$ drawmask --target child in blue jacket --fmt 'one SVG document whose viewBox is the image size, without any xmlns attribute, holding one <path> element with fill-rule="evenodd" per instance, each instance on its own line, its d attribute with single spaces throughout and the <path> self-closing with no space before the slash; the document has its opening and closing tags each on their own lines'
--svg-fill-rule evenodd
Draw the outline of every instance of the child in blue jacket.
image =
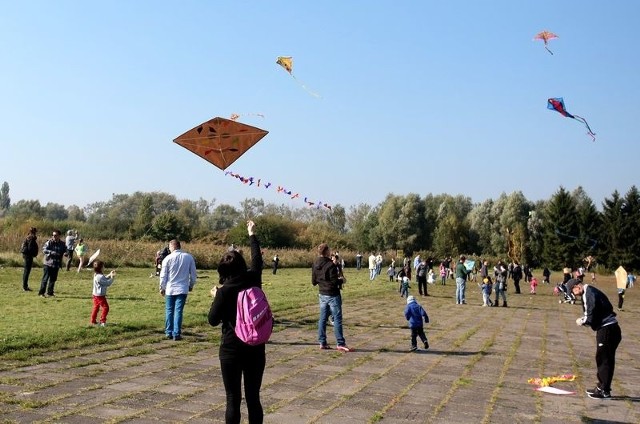
<svg viewBox="0 0 640 424">
<path fill-rule="evenodd" d="M 417 351 L 417 338 L 419 336 L 424 345 L 425 350 L 429 349 L 428 341 L 424 331 L 423 320 L 424 318 L 424 323 L 429 323 L 429 317 L 424 309 L 415 299 L 415 297 L 411 295 L 407 297 L 407 304 L 404 311 L 405 318 L 409 321 L 409 327 L 411 330 L 411 351 Z"/>
</svg>

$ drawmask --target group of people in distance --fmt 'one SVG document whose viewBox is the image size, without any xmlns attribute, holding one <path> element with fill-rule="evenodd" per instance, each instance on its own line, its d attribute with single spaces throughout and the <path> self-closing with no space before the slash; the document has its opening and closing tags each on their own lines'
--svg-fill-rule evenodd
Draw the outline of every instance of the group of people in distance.
<svg viewBox="0 0 640 424">
<path fill-rule="evenodd" d="M 240 340 L 235 332 L 237 299 L 239 291 L 252 287 L 262 287 L 263 260 L 254 221 L 247 221 L 247 228 L 251 249 L 251 263 L 249 267 L 241 252 L 231 248 L 222 257 L 218 265 L 219 285 L 210 290 L 213 298 L 207 321 L 213 326 L 221 325 L 222 336 L 219 351 L 220 367 L 227 400 L 225 415 L 226 422 L 239 423 L 243 378 L 245 395 L 250 423 L 263 422 L 263 410 L 260 399 L 260 390 L 266 363 L 265 344 L 249 345 Z M 623 337 L 613 307 L 605 294 L 601 290 L 578 279 L 571 279 L 566 284 L 568 290 L 575 296 L 582 299 L 583 315 L 576 320 L 577 325 L 591 327 L 596 333 L 597 386 L 586 392 L 590 398 L 611 399 L 611 384 L 615 367 L 615 352 Z M 329 316 L 333 317 L 333 326 L 337 351 L 352 352 L 344 337 L 341 292 L 345 280 L 337 257 L 325 242 L 317 247 L 318 255 L 313 264 L 311 272 L 311 284 L 318 287 L 319 297 L 318 344 L 321 350 L 331 350 L 326 331 Z M 165 336 L 177 342 L 183 338 L 181 332 L 183 312 L 188 293 L 192 291 L 197 280 L 194 256 L 182 250 L 179 240 L 170 240 L 168 248 L 169 254 L 162 259 L 159 269 L 159 292 L 165 299 Z M 54 230 L 51 238 L 43 245 L 44 261 L 44 273 L 39 295 L 54 296 L 54 285 L 65 253 L 69 254 L 69 245 L 60 239 L 60 231 Z M 105 275 L 103 262 L 98 260 L 93 263 L 93 305 L 90 321 L 92 325 L 105 325 L 109 307 L 106 297 L 107 290 L 115 280 L 115 270 Z M 416 351 L 418 337 L 426 350 L 430 347 L 424 329 L 424 324 L 429 322 L 428 311 L 407 293 L 404 314 L 411 332 L 410 351 Z M 31 228 L 21 249 L 25 260 L 23 288 L 28 291 L 28 279 L 33 259 L 37 254 L 37 229 Z M 465 305 L 465 286 L 469 271 L 463 266 L 466 259 L 462 254 L 455 268 L 456 282 L 456 302 Z M 499 295 L 503 298 L 503 306 L 507 306 L 505 290 L 499 285 L 506 277 L 506 267 L 499 262 L 493 271 L 497 286 L 495 306 Z M 490 276 L 485 261 L 480 271 L 483 279 Z M 485 306 L 490 300 L 483 295 Z M 272 270 L 277 272 L 277 261 Z M 102 310 L 99 321 L 97 314 Z M 374 274 L 376 262 L 374 257 Z"/>
</svg>

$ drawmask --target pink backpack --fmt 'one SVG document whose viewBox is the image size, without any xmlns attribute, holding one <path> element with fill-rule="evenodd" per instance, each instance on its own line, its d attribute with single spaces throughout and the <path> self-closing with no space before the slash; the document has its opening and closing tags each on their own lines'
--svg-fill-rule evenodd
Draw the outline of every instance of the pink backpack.
<svg viewBox="0 0 640 424">
<path fill-rule="evenodd" d="M 248 344 L 254 346 L 266 343 L 269 339 L 272 333 L 274 319 L 268 302 L 265 294 L 261 288 L 257 287 L 250 287 L 239 292 L 237 299 L 237 311 L 235 333 L 239 339 Z"/>
</svg>

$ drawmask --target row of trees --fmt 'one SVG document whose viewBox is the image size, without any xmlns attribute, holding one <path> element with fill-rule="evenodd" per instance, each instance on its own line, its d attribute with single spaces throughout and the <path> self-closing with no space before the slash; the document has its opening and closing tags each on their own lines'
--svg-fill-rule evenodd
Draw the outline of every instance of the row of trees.
<svg viewBox="0 0 640 424">
<path fill-rule="evenodd" d="M 640 196 L 635 185 L 623 196 L 616 191 L 603 201 L 601 212 L 580 186 L 570 193 L 562 187 L 547 200 L 528 201 L 521 192 L 515 192 L 474 204 L 468 196 L 443 194 L 421 196 L 417 194 L 399 195 L 390 194 L 377 206 L 362 204 L 346 209 L 338 204 L 331 210 L 308 208 L 294 208 L 283 205 L 266 204 L 260 199 L 245 199 L 239 208 L 206 200 L 178 200 L 174 195 L 157 192 L 113 195 L 112 200 L 90 204 L 83 208 L 49 203 L 43 206 L 36 200 L 21 200 L 12 205 L 9 196 L 9 186 L 5 181 L 0 192 L 0 212 L 5 230 L 13 228 L 23 231 L 26 223 L 78 229 L 84 236 L 96 239 L 166 240 L 176 237 L 186 241 L 195 239 L 221 243 L 245 244 L 244 222 L 250 217 L 259 221 L 263 246 L 270 248 L 312 248 L 323 241 L 338 248 L 363 251 L 400 250 L 409 255 L 419 252 L 438 258 L 462 252 L 485 256 L 507 258 L 536 266 L 544 264 L 554 269 L 579 265 L 588 254 L 597 257 L 599 263 L 611 268 L 621 264 L 632 269 L 640 269 Z"/>
</svg>

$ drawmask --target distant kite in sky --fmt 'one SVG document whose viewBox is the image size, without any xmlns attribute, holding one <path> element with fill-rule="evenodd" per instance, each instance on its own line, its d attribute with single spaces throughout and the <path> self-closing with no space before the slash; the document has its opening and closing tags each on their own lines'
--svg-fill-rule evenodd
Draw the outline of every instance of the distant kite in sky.
<svg viewBox="0 0 640 424">
<path fill-rule="evenodd" d="M 553 52 L 548 48 L 548 41 L 559 37 L 555 34 L 545 30 L 539 33 L 534 37 L 534 41 L 537 40 L 542 40 L 544 43 L 545 49 L 553 56 Z"/>
<path fill-rule="evenodd" d="M 227 168 L 265 136 L 269 133 L 261 129 L 227 119 L 216 117 L 195 127 L 176 138 L 174 142 L 189 150 L 222 170 Z"/>
<path fill-rule="evenodd" d="M 588 135 L 592 137 L 592 141 L 595 141 L 595 133 L 591 129 L 585 119 L 577 115 L 572 115 L 566 110 L 563 98 L 548 98 L 547 109 L 554 110 L 566 117 L 574 119 L 583 123 L 586 127 L 588 131 Z"/>
<path fill-rule="evenodd" d="M 315 97 L 322 97 L 314 92 L 308 89 L 303 83 L 299 81 L 293 73 L 293 58 L 290 56 L 278 56 L 276 62 L 276 63 L 286 70 L 302 87 L 306 91 L 310 94 Z"/>
<path fill-rule="evenodd" d="M 265 117 L 264 114 L 258 113 L 246 113 L 242 114 L 232 113 L 229 118 L 229 119 L 233 121 L 237 121 L 240 117 L 245 116 L 257 116 L 263 118 Z"/>
</svg>

